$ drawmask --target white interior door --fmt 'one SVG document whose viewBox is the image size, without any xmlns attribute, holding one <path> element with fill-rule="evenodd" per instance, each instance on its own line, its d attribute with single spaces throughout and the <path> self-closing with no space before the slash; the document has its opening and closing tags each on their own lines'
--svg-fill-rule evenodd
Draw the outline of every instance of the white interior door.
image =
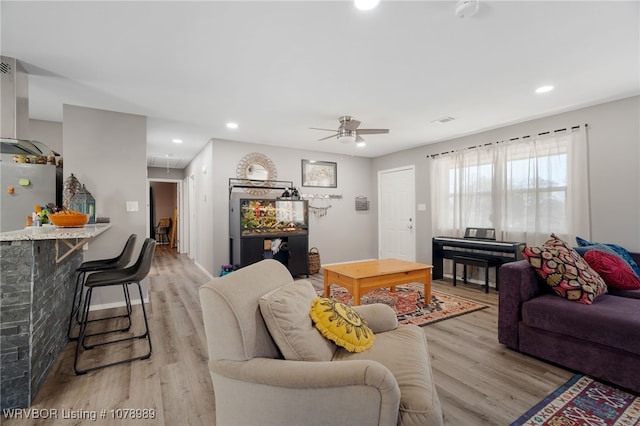
<svg viewBox="0 0 640 426">
<path fill-rule="evenodd" d="M 378 173 L 379 210 L 378 214 L 379 258 L 393 258 L 415 262 L 415 170 L 414 165 L 396 169 L 382 171 Z"/>
</svg>

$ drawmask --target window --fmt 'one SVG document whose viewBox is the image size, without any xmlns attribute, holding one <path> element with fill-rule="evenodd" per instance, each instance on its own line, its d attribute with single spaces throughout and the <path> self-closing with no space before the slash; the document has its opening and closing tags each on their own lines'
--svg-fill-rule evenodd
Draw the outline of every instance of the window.
<svg viewBox="0 0 640 426">
<path fill-rule="evenodd" d="M 567 197 L 567 138 L 560 138 L 559 140 L 551 139 L 537 141 L 536 152 L 525 158 L 517 152 L 519 147 L 514 147 L 517 155 L 507 159 L 504 198 L 507 219 L 504 224 L 507 232 L 525 234 L 530 230 L 547 236 L 554 232 L 559 235 L 567 235 L 569 230 L 566 213 Z"/>
<path fill-rule="evenodd" d="M 431 186 L 434 235 L 462 236 L 466 227 L 477 227 L 494 228 L 498 231 L 497 239 L 509 241 L 523 241 L 530 245 L 544 242 L 552 232 L 565 237 L 588 234 L 588 221 L 583 218 L 588 215 L 588 191 L 586 175 L 586 143 L 580 130 L 561 133 L 498 143 L 443 155 L 431 160 Z"/>
</svg>

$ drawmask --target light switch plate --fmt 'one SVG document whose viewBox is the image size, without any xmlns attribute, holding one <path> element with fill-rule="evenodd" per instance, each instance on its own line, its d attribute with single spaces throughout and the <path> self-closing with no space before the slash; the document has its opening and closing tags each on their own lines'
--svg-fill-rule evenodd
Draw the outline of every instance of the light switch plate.
<svg viewBox="0 0 640 426">
<path fill-rule="evenodd" d="M 418 211 L 426 211 L 426 204 L 422 203 L 418 204 L 417 207 Z"/>
<path fill-rule="evenodd" d="M 126 211 L 129 212 L 136 212 L 139 210 L 137 201 L 126 201 Z"/>
</svg>

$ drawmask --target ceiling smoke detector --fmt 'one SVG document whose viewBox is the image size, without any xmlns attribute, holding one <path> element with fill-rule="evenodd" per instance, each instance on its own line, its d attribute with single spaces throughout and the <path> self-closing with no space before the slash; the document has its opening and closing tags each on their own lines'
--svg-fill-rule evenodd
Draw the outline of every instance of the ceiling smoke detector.
<svg viewBox="0 0 640 426">
<path fill-rule="evenodd" d="M 454 121 L 455 119 L 454 117 L 446 116 L 432 121 L 432 123 L 443 124 L 448 123 L 446 122 Z"/>
<path fill-rule="evenodd" d="M 456 4 L 455 13 L 456 16 L 462 19 L 467 18 L 474 16 L 477 12 L 479 8 L 479 0 L 461 0 Z"/>
</svg>

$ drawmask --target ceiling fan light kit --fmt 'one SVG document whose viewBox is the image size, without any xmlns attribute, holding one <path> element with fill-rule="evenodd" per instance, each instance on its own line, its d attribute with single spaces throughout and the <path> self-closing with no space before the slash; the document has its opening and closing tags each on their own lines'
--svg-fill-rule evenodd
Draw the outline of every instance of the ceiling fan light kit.
<svg viewBox="0 0 640 426">
<path fill-rule="evenodd" d="M 355 142 L 356 138 L 355 131 L 348 130 L 344 129 L 340 129 L 338 133 L 337 138 L 339 142 L 344 143 L 348 143 Z"/>
<path fill-rule="evenodd" d="M 335 137 L 342 143 L 348 143 L 355 142 L 362 143 L 357 146 L 363 147 L 364 140 L 359 134 L 388 134 L 390 129 L 357 129 L 361 122 L 350 116 L 341 116 L 339 119 L 340 124 L 337 130 L 318 128 L 309 128 L 315 130 L 319 130 L 335 132 L 334 134 L 320 139 L 317 141 L 321 141 Z"/>
</svg>

